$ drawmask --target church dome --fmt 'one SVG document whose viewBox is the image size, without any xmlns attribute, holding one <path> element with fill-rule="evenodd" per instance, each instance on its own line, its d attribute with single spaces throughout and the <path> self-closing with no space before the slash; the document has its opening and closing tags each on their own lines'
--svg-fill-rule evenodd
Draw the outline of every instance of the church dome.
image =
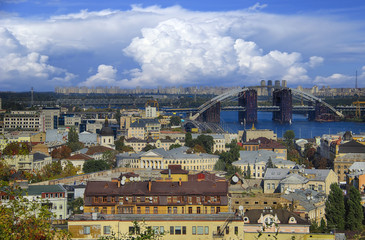
<svg viewBox="0 0 365 240">
<path fill-rule="evenodd" d="M 114 136 L 114 133 L 111 127 L 109 127 L 108 120 L 109 119 L 105 119 L 105 121 L 104 125 L 101 130 L 100 133 L 101 136 Z"/>
</svg>

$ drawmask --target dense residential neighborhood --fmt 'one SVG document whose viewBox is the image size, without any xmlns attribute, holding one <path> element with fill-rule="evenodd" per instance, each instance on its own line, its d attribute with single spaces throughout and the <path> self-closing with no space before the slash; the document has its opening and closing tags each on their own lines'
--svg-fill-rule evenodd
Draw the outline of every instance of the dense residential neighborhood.
<svg viewBox="0 0 365 240">
<path fill-rule="evenodd" d="M 12 206 L 19 198 L 34 205 L 33 211 L 51 226 L 56 226 L 53 237 L 77 239 L 103 239 L 110 237 L 137 236 L 142 233 L 154 238 L 175 239 L 256 239 L 264 235 L 268 240 L 273 233 L 279 239 L 336 239 L 350 233 L 361 234 L 365 200 L 364 178 L 365 160 L 365 133 L 354 133 L 348 131 L 307 138 L 297 138 L 292 130 L 287 130 L 280 138 L 272 129 L 257 129 L 254 122 L 245 129 L 234 132 L 220 130 L 211 123 L 187 121 L 182 115 L 159 110 L 156 101 L 148 101 L 143 109 L 122 109 L 93 112 L 70 112 L 64 107 L 41 108 L 37 110 L 17 110 L 4 113 L 0 137 L 1 161 L 1 207 Z"/>
</svg>

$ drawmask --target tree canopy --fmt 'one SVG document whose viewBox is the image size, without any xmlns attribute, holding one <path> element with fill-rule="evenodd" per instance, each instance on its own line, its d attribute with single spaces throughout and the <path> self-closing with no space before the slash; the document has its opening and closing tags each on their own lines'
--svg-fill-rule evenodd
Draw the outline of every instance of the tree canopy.
<svg viewBox="0 0 365 240">
<path fill-rule="evenodd" d="M 106 170 L 110 168 L 110 165 L 104 160 L 96 160 L 92 159 L 85 162 L 83 166 L 83 172 L 85 173 L 89 173 L 101 171 Z"/>
<path fill-rule="evenodd" d="M 361 196 L 358 190 L 353 186 L 351 186 L 349 190 L 348 199 L 347 197 L 346 206 L 346 228 L 350 230 L 359 230 L 363 227 L 362 223 L 364 216 L 364 214 L 361 202 Z"/>
<path fill-rule="evenodd" d="M 178 116 L 175 115 L 171 117 L 170 120 L 170 124 L 173 126 L 179 126 L 181 122 L 181 118 Z"/>
<path fill-rule="evenodd" d="M 48 209 L 46 204 L 42 206 L 41 202 L 31 201 L 23 197 L 23 190 L 13 188 L 2 184 L 1 187 L 8 197 L 6 204 L 0 204 L 0 233 L 1 239 L 13 240 L 18 239 L 34 239 L 43 240 L 64 239 L 71 239 L 67 232 L 54 229 L 51 221 L 53 214 Z"/>
<path fill-rule="evenodd" d="M 67 145 L 72 151 L 73 152 L 79 150 L 83 148 L 83 144 L 80 142 L 79 141 L 79 136 L 77 132 L 75 127 L 71 127 L 68 133 L 68 140 Z"/>
<path fill-rule="evenodd" d="M 346 214 L 345 208 L 344 199 L 342 191 L 338 185 L 337 183 L 333 183 L 332 185 L 331 183 L 330 189 L 331 189 L 326 202 L 325 205 L 325 214 L 327 221 L 327 225 L 330 229 L 335 228 L 339 230 L 344 230 L 345 228 L 345 212 Z"/>
</svg>

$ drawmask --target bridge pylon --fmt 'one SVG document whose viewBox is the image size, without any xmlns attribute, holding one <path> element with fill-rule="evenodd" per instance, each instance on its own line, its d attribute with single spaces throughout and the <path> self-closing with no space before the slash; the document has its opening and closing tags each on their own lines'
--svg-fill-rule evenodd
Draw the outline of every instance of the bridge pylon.
<svg viewBox="0 0 365 240">
<path fill-rule="evenodd" d="M 250 89 L 241 93 L 240 94 L 238 100 L 238 105 L 241 107 L 245 107 L 246 111 L 239 111 L 238 114 L 238 121 L 243 124 L 244 123 L 256 123 L 257 121 L 257 109 L 258 111 L 257 102 L 257 91 L 253 89 Z"/>
<path fill-rule="evenodd" d="M 203 122 L 220 123 L 220 116 L 221 106 L 221 102 L 218 102 L 209 108 L 204 112 L 198 116 L 197 120 Z"/>
<path fill-rule="evenodd" d="M 292 120 L 292 94 L 290 89 L 286 88 L 281 88 L 283 89 L 278 89 L 274 90 L 273 95 L 273 106 L 279 106 L 281 110 L 277 112 L 273 112 L 273 120 L 282 123 L 290 123 Z"/>
</svg>

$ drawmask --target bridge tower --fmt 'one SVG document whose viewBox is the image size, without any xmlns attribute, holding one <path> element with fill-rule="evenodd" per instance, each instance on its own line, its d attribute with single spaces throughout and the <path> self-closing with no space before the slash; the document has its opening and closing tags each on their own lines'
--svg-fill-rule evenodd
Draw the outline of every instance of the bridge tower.
<svg viewBox="0 0 365 240">
<path fill-rule="evenodd" d="M 197 119 L 198 121 L 216 123 L 220 123 L 220 116 L 221 104 L 222 103 L 218 102 L 211 107 L 206 110 L 206 111 L 199 115 L 199 116 Z"/>
<path fill-rule="evenodd" d="M 250 90 L 242 92 L 238 99 L 238 105 L 242 107 L 244 107 L 247 109 L 244 111 L 239 111 L 238 114 L 238 121 L 241 123 L 245 123 L 243 122 L 249 123 L 253 123 L 257 122 L 257 108 L 258 110 L 257 103 L 257 91 L 253 89 L 250 89 Z"/>
<path fill-rule="evenodd" d="M 292 94 L 290 89 L 286 88 L 282 89 L 278 89 L 274 90 L 273 95 L 273 106 L 279 106 L 281 110 L 277 112 L 273 112 L 273 120 L 282 123 L 287 123 L 291 122 L 292 118 Z"/>
</svg>

